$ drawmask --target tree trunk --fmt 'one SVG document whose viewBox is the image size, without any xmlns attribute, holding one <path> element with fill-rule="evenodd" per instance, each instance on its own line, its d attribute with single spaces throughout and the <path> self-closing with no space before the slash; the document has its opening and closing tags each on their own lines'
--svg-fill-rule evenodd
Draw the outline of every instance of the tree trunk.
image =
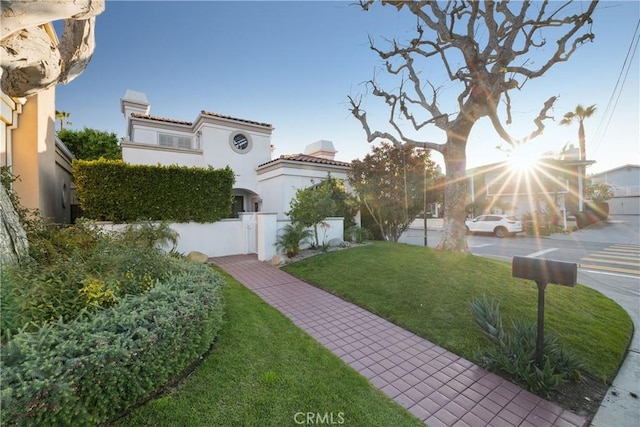
<svg viewBox="0 0 640 427">
<path fill-rule="evenodd" d="M 584 127 L 583 120 L 580 120 L 579 125 L 579 132 L 578 130 L 580 153 L 580 160 L 585 162 L 586 158 L 586 140 Z M 586 174 L 586 165 L 579 166 L 579 173 L 581 175 L 577 178 L 582 181 L 579 197 L 581 201 L 580 205 L 580 211 L 584 210 L 583 202 L 585 198 Z"/>
<path fill-rule="evenodd" d="M 467 180 L 466 175 L 466 144 L 473 122 L 469 120 L 462 120 L 447 130 L 447 143 L 443 155 L 445 163 L 446 171 L 444 206 L 444 221 L 441 240 L 436 248 L 449 251 L 462 252 L 468 252 L 465 223 L 466 213 Z"/>
<path fill-rule="evenodd" d="M 586 147 L 585 134 L 584 127 L 582 119 L 579 123 L 579 130 L 578 130 L 580 154 L 580 160 L 584 161 L 585 159 L 586 161 Z"/>
<path fill-rule="evenodd" d="M 28 243 L 26 234 L 19 221 L 19 217 L 12 204 L 7 194 L 4 186 L 0 185 L 0 267 L 6 263 L 21 262 L 26 258 L 28 251 Z"/>
</svg>

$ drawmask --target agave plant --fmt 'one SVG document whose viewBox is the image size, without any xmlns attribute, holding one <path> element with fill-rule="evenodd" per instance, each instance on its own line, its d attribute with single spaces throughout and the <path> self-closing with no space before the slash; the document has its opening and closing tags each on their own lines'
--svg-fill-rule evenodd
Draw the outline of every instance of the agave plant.
<svg viewBox="0 0 640 427">
<path fill-rule="evenodd" d="M 307 243 L 313 235 L 312 231 L 305 228 L 302 224 L 297 223 L 293 224 L 289 224 L 284 227 L 282 233 L 278 238 L 275 245 L 277 250 L 285 253 L 288 258 L 291 258 L 297 255 L 300 251 L 300 244 Z"/>
</svg>

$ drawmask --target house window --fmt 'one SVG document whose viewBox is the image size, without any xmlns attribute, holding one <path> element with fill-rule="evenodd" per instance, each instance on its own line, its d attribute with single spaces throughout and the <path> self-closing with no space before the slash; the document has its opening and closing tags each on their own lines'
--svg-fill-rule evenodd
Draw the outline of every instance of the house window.
<svg viewBox="0 0 640 427">
<path fill-rule="evenodd" d="M 245 133 L 239 132 L 233 132 L 230 137 L 230 141 L 231 148 L 235 151 L 239 153 L 246 153 L 250 151 L 252 147 L 252 141 L 249 135 Z"/>
<path fill-rule="evenodd" d="M 168 134 L 159 134 L 159 144 L 160 146 L 176 148 L 188 149 L 192 149 L 192 138 L 188 137 Z"/>
</svg>

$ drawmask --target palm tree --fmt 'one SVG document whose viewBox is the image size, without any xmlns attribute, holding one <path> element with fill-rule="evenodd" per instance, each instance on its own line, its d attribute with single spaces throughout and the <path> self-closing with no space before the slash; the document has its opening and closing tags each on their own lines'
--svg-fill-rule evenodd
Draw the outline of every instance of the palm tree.
<svg viewBox="0 0 640 427">
<path fill-rule="evenodd" d="M 55 113 L 55 118 L 60 121 L 60 130 L 64 130 L 64 122 L 68 125 L 72 125 L 73 124 L 67 120 L 70 118 L 70 113 L 64 111 L 60 111 L 56 110 Z"/>
<path fill-rule="evenodd" d="M 579 124 L 578 136 L 580 153 L 580 161 L 586 161 L 586 146 L 584 126 L 583 122 L 587 118 L 591 117 L 596 111 L 596 106 L 595 104 L 585 108 L 582 105 L 578 104 L 574 111 L 567 112 L 564 117 L 560 122 L 561 125 L 569 125 L 575 120 L 577 120 Z M 586 169 L 582 166 L 578 166 L 579 174 L 579 181 L 578 185 L 579 191 L 579 196 L 578 207 L 579 211 L 583 211 L 584 207 L 583 206 L 585 191 L 584 185 L 586 176 Z"/>
<path fill-rule="evenodd" d="M 560 122 L 561 125 L 567 125 L 572 124 L 574 120 L 578 120 L 579 126 L 578 134 L 580 153 L 580 160 L 582 161 L 586 160 L 586 147 L 584 126 L 583 123 L 585 119 L 591 117 L 595 113 L 596 109 L 596 104 L 592 105 L 586 108 L 579 104 L 574 111 L 567 112 L 564 117 Z"/>
</svg>

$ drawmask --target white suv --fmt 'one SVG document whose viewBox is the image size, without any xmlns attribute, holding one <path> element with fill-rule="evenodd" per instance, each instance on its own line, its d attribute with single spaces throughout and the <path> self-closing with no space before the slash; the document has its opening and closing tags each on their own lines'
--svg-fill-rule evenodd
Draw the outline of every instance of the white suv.
<svg viewBox="0 0 640 427">
<path fill-rule="evenodd" d="M 508 215 L 482 215 L 470 220 L 466 220 L 465 223 L 467 233 L 492 233 L 501 238 L 523 231 L 522 224 L 516 217 Z"/>
</svg>

